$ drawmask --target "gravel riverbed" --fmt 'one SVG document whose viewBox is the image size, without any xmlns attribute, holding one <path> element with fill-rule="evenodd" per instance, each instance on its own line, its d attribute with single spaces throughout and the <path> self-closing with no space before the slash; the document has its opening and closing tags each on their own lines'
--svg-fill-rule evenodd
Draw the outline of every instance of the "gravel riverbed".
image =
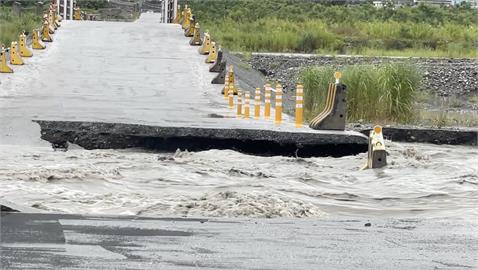
<svg viewBox="0 0 478 270">
<path fill-rule="evenodd" d="M 314 66 L 332 66 L 338 69 L 348 65 L 376 65 L 384 63 L 401 62 L 409 62 L 418 66 L 423 72 L 423 78 L 422 89 L 427 90 L 433 95 L 441 97 L 456 97 L 466 100 L 470 97 L 478 95 L 478 61 L 474 59 L 423 58 L 374 57 L 354 56 L 327 56 L 296 54 L 284 54 L 254 53 L 249 61 L 252 68 L 259 71 L 272 81 L 278 81 L 283 84 L 286 100 L 286 106 L 288 110 L 292 109 L 290 106 L 294 104 L 293 99 L 295 84 L 297 83 L 300 71 L 304 68 Z"/>
</svg>

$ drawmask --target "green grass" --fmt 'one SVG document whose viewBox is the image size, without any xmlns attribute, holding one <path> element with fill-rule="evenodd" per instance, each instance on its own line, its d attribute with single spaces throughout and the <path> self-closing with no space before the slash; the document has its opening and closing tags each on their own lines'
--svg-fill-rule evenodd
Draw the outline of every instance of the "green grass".
<svg viewBox="0 0 478 270">
<path fill-rule="evenodd" d="M 478 125 L 478 113 L 474 112 L 463 113 L 454 111 L 448 111 L 445 109 L 437 111 L 419 111 L 417 119 L 414 123 L 424 125 L 440 128 L 449 126 L 456 127 L 471 127 L 476 128 Z"/>
<path fill-rule="evenodd" d="M 474 95 L 474 96 L 469 97 L 468 101 L 473 104 L 478 104 L 478 95 Z"/>
<path fill-rule="evenodd" d="M 251 52 L 257 51 L 274 52 L 292 52 L 394 56 L 439 57 L 478 57 L 478 10 L 461 7 L 451 8 L 425 6 L 377 9 L 369 5 L 344 6 L 324 5 L 308 1 L 265 0 L 261 1 L 243 0 L 193 0 L 188 3 L 204 29 L 208 29 L 214 38 L 229 50 Z"/>
<path fill-rule="evenodd" d="M 379 122 L 390 121 L 400 123 L 406 123 L 411 121 L 415 116 L 415 100 L 418 95 L 418 90 L 421 80 L 421 76 L 415 66 L 408 64 L 396 63 L 376 66 L 350 66 L 346 67 L 342 70 L 343 74 L 342 82 L 347 86 L 347 95 L 348 109 L 347 116 L 349 121 L 356 121 Z M 332 68 L 315 67 L 306 69 L 301 72 L 300 79 L 304 86 L 305 95 L 304 104 L 306 119 L 310 120 L 323 110 L 326 98 L 327 87 L 328 83 L 334 81 L 333 74 L 336 71 Z"/>
<path fill-rule="evenodd" d="M 25 11 L 21 12 L 20 16 L 13 14 L 10 7 L 0 7 L 0 43 L 8 47 L 11 41 L 18 40 L 18 36 L 22 31 L 31 32 L 35 28 L 39 28 L 41 25 L 41 16 L 32 11 Z"/>
</svg>

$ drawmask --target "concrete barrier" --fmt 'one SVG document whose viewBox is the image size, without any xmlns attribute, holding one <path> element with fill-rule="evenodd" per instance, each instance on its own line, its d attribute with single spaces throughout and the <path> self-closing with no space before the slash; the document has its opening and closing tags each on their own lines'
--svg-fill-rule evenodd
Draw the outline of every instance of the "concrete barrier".
<svg viewBox="0 0 478 270">
<path fill-rule="evenodd" d="M 6 51 L 5 47 L 2 46 L 0 53 L 0 73 L 13 73 L 13 69 L 12 68 L 8 66 L 6 55 Z"/>
<path fill-rule="evenodd" d="M 210 72 L 219 72 L 219 73 L 224 70 L 225 72 L 226 65 L 226 61 L 223 61 L 223 53 L 222 49 L 219 49 L 217 52 L 217 57 L 214 63 L 209 69 Z"/>
<path fill-rule="evenodd" d="M 370 132 L 369 139 L 368 149 L 367 168 L 372 169 L 381 168 L 387 165 L 387 154 L 385 149 L 385 145 L 381 126 L 375 126 L 373 130 Z"/>
<path fill-rule="evenodd" d="M 24 65 L 24 62 L 20 55 L 18 51 L 18 44 L 16 41 L 12 41 L 14 42 L 11 42 L 10 51 L 10 64 L 15 65 Z"/>
<path fill-rule="evenodd" d="M 193 34 L 193 35 L 189 43 L 192 46 L 198 46 L 202 45 L 202 41 L 200 37 L 200 24 L 198 23 L 196 23 L 194 27 Z"/>
<path fill-rule="evenodd" d="M 40 33 L 38 30 L 34 29 L 33 28 L 32 35 L 32 49 L 37 50 L 42 50 L 46 48 L 46 45 L 42 42 L 40 37 Z"/>
<path fill-rule="evenodd" d="M 49 24 L 47 20 L 44 20 L 42 30 L 41 41 L 46 42 L 53 42 L 53 37 L 52 39 L 49 27 Z"/>
<path fill-rule="evenodd" d="M 346 100 L 346 86 L 340 83 L 340 73 L 336 73 L 336 82 L 329 84 L 326 102 L 324 110 L 310 122 L 310 127 L 314 129 L 323 130 L 345 130 L 346 116 L 347 107 Z"/>
<path fill-rule="evenodd" d="M 351 131 L 313 131 L 302 129 L 286 131 L 261 129 L 227 128 L 207 128 L 180 126 L 176 127 L 164 126 L 154 126 L 116 123 L 57 121 L 47 121 L 35 120 L 41 126 L 41 138 L 55 145 L 65 145 L 69 142 L 76 144 L 86 149 L 107 149 L 140 148 L 164 151 L 175 151 L 179 148 L 191 151 L 199 151 L 213 149 L 233 149 L 244 153 L 268 156 L 277 155 L 305 157 L 320 156 L 329 156 L 338 157 L 348 155 L 353 155 L 366 152 L 368 148 L 368 138 L 360 133 Z"/>
<path fill-rule="evenodd" d="M 191 15 L 190 20 L 189 26 L 185 29 L 184 36 L 187 37 L 193 37 L 194 33 L 195 26 L 196 24 L 196 20 L 194 15 Z"/>
<path fill-rule="evenodd" d="M 32 57 L 33 55 L 33 54 L 27 47 L 26 40 L 26 36 L 24 32 L 23 33 L 19 35 L 19 52 L 21 57 Z"/>
<path fill-rule="evenodd" d="M 211 49 L 211 38 L 209 34 L 209 33 L 206 32 L 204 35 L 202 43 L 202 45 L 198 50 L 199 53 L 205 55 L 209 54 L 209 53 Z"/>
<path fill-rule="evenodd" d="M 211 64 L 216 62 L 217 58 L 217 49 L 216 44 L 215 42 L 211 42 L 211 49 L 209 53 L 207 58 L 206 58 L 205 62 Z"/>
</svg>

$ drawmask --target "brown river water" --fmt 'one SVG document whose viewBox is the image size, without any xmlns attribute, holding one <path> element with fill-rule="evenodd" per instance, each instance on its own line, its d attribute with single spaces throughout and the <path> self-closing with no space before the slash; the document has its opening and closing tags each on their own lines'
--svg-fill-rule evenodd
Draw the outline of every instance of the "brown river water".
<svg viewBox="0 0 478 270">
<path fill-rule="evenodd" d="M 209 217 L 321 217 L 337 215 L 394 217 L 463 217 L 478 221 L 478 147 L 440 146 L 424 144 L 405 144 L 388 142 L 389 166 L 383 169 L 371 170 L 360 170 L 366 159 L 366 154 L 336 158 L 318 158 L 266 157 L 252 156 L 229 150 L 213 150 L 201 152 L 152 153 L 139 150 L 100 150 L 88 151 L 74 147 L 67 152 L 55 151 L 46 146 L 26 146 L 0 145 L 0 198 L 25 206 L 37 208 L 46 211 L 82 214 L 118 214 L 123 215 Z"/>
</svg>

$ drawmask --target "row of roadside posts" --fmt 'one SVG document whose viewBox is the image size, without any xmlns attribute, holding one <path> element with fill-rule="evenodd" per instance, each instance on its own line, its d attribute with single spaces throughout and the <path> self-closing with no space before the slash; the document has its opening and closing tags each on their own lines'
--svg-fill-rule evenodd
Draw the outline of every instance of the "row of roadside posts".
<svg viewBox="0 0 478 270">
<path fill-rule="evenodd" d="M 220 73 L 213 83 L 218 82 L 224 84 L 222 91 L 224 98 L 228 103 L 228 107 L 232 110 L 236 109 L 237 118 L 252 119 L 258 119 L 262 116 L 266 119 L 271 119 L 271 113 L 272 93 L 275 93 L 273 122 L 278 125 L 282 123 L 283 101 L 283 90 L 281 84 L 276 84 L 274 89 L 271 84 L 264 85 L 264 110 L 261 114 L 262 94 L 261 88 L 256 88 L 254 95 L 254 109 L 251 111 L 251 93 L 248 91 L 243 91 L 237 87 L 233 67 L 232 65 L 226 70 L 226 63 L 222 59 L 222 52 L 217 43 L 213 41 L 209 33 L 205 32 L 201 39 L 200 25 L 190 8 L 186 5 L 182 10 L 178 6 L 178 13 L 173 23 L 181 24 L 185 37 L 191 37 L 189 44 L 192 46 L 200 46 L 199 53 L 207 56 L 205 62 L 209 64 L 214 64 L 209 70 Z M 304 116 L 304 111 L 303 107 L 304 101 L 303 85 L 299 84 L 296 89 L 295 126 L 299 128 L 303 126 Z M 338 72 L 335 75 L 340 76 Z"/>
<path fill-rule="evenodd" d="M 277 83 L 274 88 L 268 83 L 262 88 L 256 88 L 254 94 L 254 105 L 251 104 L 251 93 L 248 91 L 243 91 L 237 87 L 233 66 L 226 68 L 226 62 L 222 60 L 222 52 L 217 43 L 213 41 L 209 33 L 205 32 L 202 39 L 201 37 L 200 26 L 192 12 L 191 8 L 186 5 L 182 11 L 178 6 L 179 11 L 174 19 L 174 23 L 181 24 L 184 31 L 184 35 L 191 38 L 189 44 L 192 46 L 200 46 L 199 53 L 207 56 L 205 62 L 212 65 L 209 70 L 212 72 L 219 72 L 219 75 L 211 83 L 216 83 L 223 84 L 222 94 L 227 103 L 228 107 L 235 112 L 237 118 L 250 119 L 254 119 L 258 120 L 262 117 L 267 120 L 273 118 L 276 125 L 280 125 L 282 121 L 283 101 L 283 89 L 281 84 Z M 324 109 L 314 118 L 309 123 L 310 128 L 318 130 L 345 130 L 347 109 L 346 96 L 346 86 L 340 82 L 342 75 L 339 71 L 334 73 L 335 83 L 330 83 L 327 90 L 327 94 Z M 386 165 L 386 154 L 381 126 L 375 126 L 369 136 L 369 145 L 367 163 L 363 168 L 379 168 Z M 302 84 L 297 84 L 296 89 L 295 98 L 296 102 L 295 107 L 295 126 L 299 128 L 303 127 L 304 121 L 304 88 Z M 273 99 L 273 91 L 274 93 L 274 116 L 271 115 L 271 110 Z M 261 112 L 262 98 L 264 97 L 263 110 Z"/>
<path fill-rule="evenodd" d="M 24 30 L 18 37 L 18 40 L 10 42 L 10 47 L 5 47 L 2 43 L 0 54 L 0 73 L 14 73 L 14 69 L 10 66 L 16 66 L 25 64 L 24 58 L 30 58 L 34 56 L 32 50 L 44 50 L 46 47 L 46 43 L 53 42 L 53 35 L 60 26 L 63 19 L 59 14 L 56 0 L 52 0 L 47 11 L 43 14 L 42 21 L 42 25 L 41 29 L 33 29 L 31 33 L 31 51 L 27 43 L 29 37 Z M 79 8 L 74 8 L 74 19 L 77 20 L 81 19 L 80 17 L 81 11 Z M 7 60 L 7 52 L 9 55 L 9 60 Z"/>
<path fill-rule="evenodd" d="M 282 122 L 283 100 L 283 88 L 278 82 L 274 88 L 269 84 L 264 85 L 263 92 L 260 88 L 256 88 L 254 94 L 254 109 L 251 111 L 251 92 L 243 91 L 237 87 L 234 71 L 232 65 L 226 70 L 226 62 L 222 60 L 222 52 L 209 34 L 205 33 L 202 39 L 199 24 L 189 7 L 185 6 L 183 10 L 178 12 L 174 22 L 182 25 L 185 37 L 190 37 L 190 45 L 199 47 L 199 53 L 207 56 L 205 62 L 212 65 L 209 70 L 220 73 L 212 82 L 223 84 L 222 93 L 230 109 L 236 108 L 236 114 L 238 118 L 249 119 L 260 119 L 262 115 L 267 120 L 272 118 L 271 113 L 273 92 L 275 93 L 274 108 L 274 123 L 279 126 Z M 329 84 L 325 107 L 322 112 L 310 121 L 309 128 L 320 130 L 345 130 L 346 108 L 346 86 L 340 83 L 341 72 L 334 73 L 335 83 Z M 56 0 L 52 0 L 48 10 L 43 17 L 43 25 L 41 30 L 33 29 L 32 34 L 32 50 L 42 50 L 46 48 L 45 42 L 53 42 L 53 35 L 60 26 L 62 18 L 57 12 Z M 11 42 L 11 46 L 7 49 L 2 45 L 0 59 L 0 73 L 14 73 L 13 69 L 7 63 L 6 54 L 8 50 L 11 65 L 24 65 L 23 58 L 33 57 L 33 52 L 27 47 L 27 37 L 24 31 L 19 36 L 18 41 Z M 369 141 L 369 153 L 367 167 L 371 169 L 386 166 L 386 155 L 381 127 L 377 126 L 370 132 Z M 304 85 L 298 84 L 296 88 L 295 125 L 298 129 L 303 127 L 304 117 Z M 262 92 L 264 93 L 264 109 L 261 113 L 262 97 Z M 80 19 L 81 11 L 77 8 L 75 11 Z"/>
</svg>

